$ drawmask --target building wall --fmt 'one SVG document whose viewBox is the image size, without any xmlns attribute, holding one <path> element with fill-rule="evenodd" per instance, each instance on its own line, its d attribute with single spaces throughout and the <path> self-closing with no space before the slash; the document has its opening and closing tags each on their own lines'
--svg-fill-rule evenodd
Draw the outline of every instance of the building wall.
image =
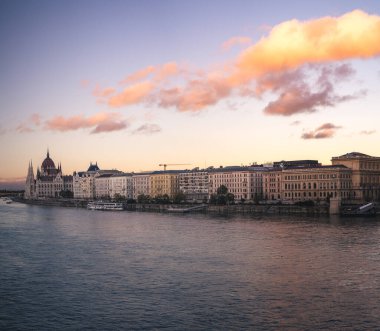
<svg viewBox="0 0 380 331">
<path fill-rule="evenodd" d="M 149 195 L 151 194 L 150 189 L 150 182 L 151 184 L 150 178 L 150 174 L 133 174 L 132 177 L 133 197 L 133 199 L 137 200 L 138 196 L 141 195 Z"/>
<path fill-rule="evenodd" d="M 303 201 L 307 200 L 318 201 L 322 201 L 326 200 L 330 197 L 339 198 L 343 200 L 351 200 L 351 176 L 352 172 L 349 168 L 325 166 L 327 167 L 323 167 L 298 169 L 286 169 L 281 172 L 281 200 L 286 201 Z"/>
<path fill-rule="evenodd" d="M 179 191 L 179 175 L 171 173 L 165 173 L 153 173 L 150 177 L 150 182 L 151 196 L 154 197 L 167 194 L 171 200 Z"/>
<path fill-rule="evenodd" d="M 105 177 L 99 176 L 100 177 L 95 177 L 95 196 L 97 199 L 106 198 L 110 198 L 110 176 Z"/>
<path fill-rule="evenodd" d="M 206 199 L 208 199 L 209 183 L 209 175 L 207 171 L 190 171 L 186 172 L 180 173 L 178 178 L 179 184 L 179 190 L 184 194 L 187 201 L 191 201 L 202 202 Z"/>
<path fill-rule="evenodd" d="M 116 175 L 109 177 L 110 195 L 111 198 L 115 198 L 116 196 L 120 196 L 125 198 L 128 199 L 132 199 L 133 195 L 132 180 L 132 176 L 130 175 Z"/>
<path fill-rule="evenodd" d="M 259 169 L 250 169 L 246 167 L 234 170 L 226 168 L 224 169 L 217 169 L 209 171 L 209 195 L 216 194 L 218 188 L 222 185 L 226 186 L 229 192 L 235 195 L 235 200 L 239 200 L 243 199 L 249 201 L 253 201 L 256 199 L 261 199 L 263 195 L 263 173 L 265 172 L 263 168 Z"/>
<path fill-rule="evenodd" d="M 83 199 L 94 199 L 95 197 L 95 173 L 90 173 L 84 172 L 86 173 L 78 173 L 73 176 L 73 188 L 74 198 Z"/>
<path fill-rule="evenodd" d="M 357 153 L 351 153 L 338 157 L 332 157 L 332 164 L 336 165 L 340 164 L 352 169 L 352 198 L 361 202 L 368 201 L 380 201 L 380 157 L 373 157 Z"/>
</svg>

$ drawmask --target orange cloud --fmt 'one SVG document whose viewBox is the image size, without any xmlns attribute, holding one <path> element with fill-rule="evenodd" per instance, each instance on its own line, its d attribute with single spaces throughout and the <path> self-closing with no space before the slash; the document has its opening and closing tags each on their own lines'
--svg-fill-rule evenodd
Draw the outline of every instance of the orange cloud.
<svg viewBox="0 0 380 331">
<path fill-rule="evenodd" d="M 44 128 L 48 130 L 64 132 L 68 131 L 72 131 L 80 129 L 93 128 L 92 133 L 109 132 L 114 131 L 121 130 L 127 127 L 128 125 L 127 121 L 122 119 L 119 113 L 113 113 L 99 113 L 92 116 L 86 117 L 82 115 L 79 115 L 66 118 L 62 116 L 57 116 L 51 119 L 46 121 Z"/>
<path fill-rule="evenodd" d="M 226 51 L 232 48 L 233 46 L 238 45 L 246 45 L 251 43 L 252 41 L 253 40 L 249 37 L 243 36 L 235 36 L 223 42 L 222 46 L 221 46 L 224 51 Z"/>
<path fill-rule="evenodd" d="M 380 17 L 376 15 L 370 15 L 358 9 L 339 17 L 324 17 L 319 19 L 302 22 L 295 20 L 288 21 L 275 26 L 267 37 L 262 38 L 259 42 L 245 50 L 238 58 L 236 64 L 236 71 L 231 78 L 234 83 L 238 84 L 267 73 L 293 69 L 308 63 L 319 63 L 359 58 L 368 58 L 380 55 Z"/>
<path fill-rule="evenodd" d="M 325 123 L 313 131 L 307 132 L 302 135 L 303 140 L 304 139 L 321 139 L 330 138 L 334 136 L 336 132 L 336 130 L 342 128 L 339 126 L 337 126 L 331 123 Z"/>
<path fill-rule="evenodd" d="M 116 90 L 112 87 L 108 87 L 103 89 L 98 85 L 97 84 L 95 88 L 93 91 L 93 95 L 99 98 L 105 98 L 110 96 L 116 92 Z"/>
<path fill-rule="evenodd" d="M 268 114 L 288 116 L 299 112 L 313 112 L 319 107 L 333 106 L 340 102 L 346 101 L 359 96 L 340 96 L 335 94 L 334 83 L 342 81 L 339 77 L 351 77 L 352 71 L 348 65 L 334 68 L 322 67 L 334 62 L 354 59 L 375 57 L 380 55 L 380 16 L 368 14 L 358 9 L 338 17 L 327 17 L 306 21 L 290 20 L 277 25 L 270 29 L 267 35 L 245 50 L 229 65 L 220 66 L 215 70 L 199 74 L 197 70 L 182 76 L 177 64 L 172 62 L 159 66 L 149 66 L 128 76 L 123 82 L 128 85 L 122 93 L 108 97 L 109 107 L 120 107 L 142 102 L 155 102 L 162 107 L 174 107 L 180 111 L 199 111 L 209 106 L 217 104 L 221 100 L 235 93 L 248 97 L 259 97 L 267 91 L 277 94 L 277 99 L 268 104 L 264 111 Z M 226 48 L 250 42 L 249 37 L 234 37 L 223 43 Z M 306 75 L 306 70 L 315 70 L 312 66 L 319 67 L 319 79 L 313 87 L 306 79 L 310 79 L 311 75 Z M 174 86 L 169 84 L 169 78 L 177 78 Z"/>
<path fill-rule="evenodd" d="M 134 83 L 141 80 L 145 79 L 157 69 L 153 66 L 149 66 L 133 73 L 125 78 L 124 80 L 119 83 L 121 84 L 129 84 Z"/>
<path fill-rule="evenodd" d="M 154 88 L 154 84 L 148 81 L 143 82 L 134 84 L 125 88 L 123 92 L 109 98 L 108 102 L 109 106 L 114 107 L 119 107 L 134 104 L 140 102 L 150 94 Z"/>
</svg>

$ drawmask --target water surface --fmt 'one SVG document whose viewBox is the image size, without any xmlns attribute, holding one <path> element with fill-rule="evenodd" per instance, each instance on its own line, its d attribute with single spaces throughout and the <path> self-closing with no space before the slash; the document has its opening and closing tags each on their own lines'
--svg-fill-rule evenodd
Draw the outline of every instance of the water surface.
<svg viewBox="0 0 380 331">
<path fill-rule="evenodd" d="M 338 219 L 267 216 L 262 218 L 242 216 L 221 217 L 199 214 L 178 215 L 130 212 L 101 212 L 70 208 L 30 206 L 15 203 L 10 205 L 0 204 L 0 329 L 5 330 L 87 330 L 143 329 L 188 330 L 307 330 L 371 330 L 380 329 L 380 220 L 345 220 L 344 224 Z"/>
</svg>

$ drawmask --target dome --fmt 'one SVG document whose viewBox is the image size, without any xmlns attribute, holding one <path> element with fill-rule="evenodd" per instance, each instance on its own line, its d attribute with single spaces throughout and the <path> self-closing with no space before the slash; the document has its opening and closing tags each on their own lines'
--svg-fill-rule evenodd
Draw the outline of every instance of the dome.
<svg viewBox="0 0 380 331">
<path fill-rule="evenodd" d="M 49 152 L 48 150 L 47 155 L 44 161 L 42 162 L 41 169 L 47 170 L 48 169 L 55 169 L 55 165 L 53 160 L 49 157 Z"/>
<path fill-rule="evenodd" d="M 98 171 L 100 170 L 97 164 L 97 161 L 96 164 L 95 164 L 90 163 L 90 165 L 87 171 L 89 172 L 93 172 Z"/>
</svg>

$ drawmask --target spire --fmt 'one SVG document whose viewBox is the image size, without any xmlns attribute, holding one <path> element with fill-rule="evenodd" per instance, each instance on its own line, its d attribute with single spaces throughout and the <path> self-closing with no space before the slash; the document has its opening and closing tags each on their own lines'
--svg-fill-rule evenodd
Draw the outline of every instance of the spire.
<svg viewBox="0 0 380 331">
<path fill-rule="evenodd" d="M 49 158 L 49 148 L 47 148 L 47 158 Z"/>
</svg>

